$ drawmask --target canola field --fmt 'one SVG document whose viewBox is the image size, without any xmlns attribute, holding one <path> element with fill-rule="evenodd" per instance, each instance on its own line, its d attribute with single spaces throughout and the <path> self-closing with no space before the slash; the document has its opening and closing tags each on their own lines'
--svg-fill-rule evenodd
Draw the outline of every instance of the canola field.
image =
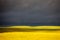
<svg viewBox="0 0 60 40">
<path fill-rule="evenodd" d="M 52 31 L 48 30 L 49 31 L 45 30 L 40 31 L 42 30 L 37 31 L 39 30 L 35 31 L 30 30 L 32 31 L 27 32 L 29 31 L 24 31 L 16 32 L 18 31 L 14 32 L 15 31 L 10 32 L 6 32 L 0 33 L 0 40 L 60 40 L 60 30 L 52 30 L 54 31 L 50 30 Z"/>
</svg>

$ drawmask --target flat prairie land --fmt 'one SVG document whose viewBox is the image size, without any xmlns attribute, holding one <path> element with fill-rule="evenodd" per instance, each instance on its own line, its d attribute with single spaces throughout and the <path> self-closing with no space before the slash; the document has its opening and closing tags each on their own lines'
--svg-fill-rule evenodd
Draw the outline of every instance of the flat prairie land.
<svg viewBox="0 0 60 40">
<path fill-rule="evenodd" d="M 27 28 L 26 27 L 20 27 L 20 28 L 19 27 L 16 28 L 16 27 L 15 28 L 14 27 L 12 28 L 10 27 L 10 28 L 0 28 L 1 33 L 0 33 L 0 40 L 60 40 L 60 29 L 58 29 L 58 27 L 55 27 L 55 28 L 54 27 L 48 27 L 47 29 L 38 29 L 38 28 L 35 28 L 33 29 L 33 27 L 32 28 L 31 27 L 30 28 L 29 27 Z M 48 28 L 51 28 L 51 29 L 48 29 Z M 24 28 L 25 28 L 25 29 Z M 54 29 L 53 28 L 54 28 Z M 57 29 L 56 28 L 57 28 Z M 4 30 L 3 30 L 4 29 Z"/>
<path fill-rule="evenodd" d="M 60 31 L 51 31 L 53 32 L 49 31 L 51 32 L 47 31 L 38 31 L 36 32 L 10 32 L 0 33 L 0 40 L 60 40 Z"/>
</svg>

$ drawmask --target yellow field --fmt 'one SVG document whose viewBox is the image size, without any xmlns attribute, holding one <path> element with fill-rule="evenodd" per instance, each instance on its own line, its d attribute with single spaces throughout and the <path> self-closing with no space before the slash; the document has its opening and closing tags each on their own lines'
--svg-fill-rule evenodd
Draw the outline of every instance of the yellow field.
<svg viewBox="0 0 60 40">
<path fill-rule="evenodd" d="M 0 40 L 60 40 L 60 31 L 49 31 L 51 32 L 47 31 L 38 31 L 36 32 L 12 32 L 0 33 Z"/>
<path fill-rule="evenodd" d="M 11 26 L 9 27 L 2 27 L 5 28 L 23 28 L 34 29 L 60 29 L 60 26 Z M 0 26 L 0 28 L 1 28 L 1 27 Z"/>
<path fill-rule="evenodd" d="M 0 33 L 0 40 L 60 40 L 60 30 L 52 31 L 42 30 L 44 31 L 35 31 L 31 32 L 33 31 L 28 32 L 24 31 L 26 32 L 8 32 Z"/>
</svg>

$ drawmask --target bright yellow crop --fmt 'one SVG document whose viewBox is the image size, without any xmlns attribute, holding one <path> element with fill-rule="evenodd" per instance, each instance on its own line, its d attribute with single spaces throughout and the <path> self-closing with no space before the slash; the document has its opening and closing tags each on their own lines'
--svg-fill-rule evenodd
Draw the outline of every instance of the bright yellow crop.
<svg viewBox="0 0 60 40">
<path fill-rule="evenodd" d="M 0 40 L 60 40 L 60 31 L 39 31 L 35 32 L 12 32 L 0 33 Z"/>
</svg>

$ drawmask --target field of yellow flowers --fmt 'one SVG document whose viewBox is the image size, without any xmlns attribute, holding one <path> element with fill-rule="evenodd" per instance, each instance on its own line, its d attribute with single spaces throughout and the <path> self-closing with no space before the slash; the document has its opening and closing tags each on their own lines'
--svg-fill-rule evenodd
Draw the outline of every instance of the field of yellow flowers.
<svg viewBox="0 0 60 40">
<path fill-rule="evenodd" d="M 22 32 L 24 31 L 16 32 L 6 32 L 0 33 L 0 40 L 60 40 L 60 30 L 50 31 L 45 30 L 39 31 L 41 30 L 37 31 L 33 31 L 27 32 L 29 31 Z"/>
</svg>

